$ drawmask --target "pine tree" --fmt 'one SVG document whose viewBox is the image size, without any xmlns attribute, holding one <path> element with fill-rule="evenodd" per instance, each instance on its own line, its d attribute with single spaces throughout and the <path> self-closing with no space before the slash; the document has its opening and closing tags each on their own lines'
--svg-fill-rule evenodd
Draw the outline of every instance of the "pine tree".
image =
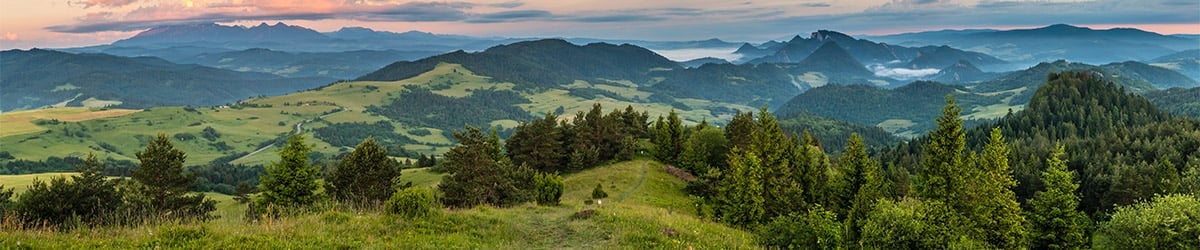
<svg viewBox="0 0 1200 250">
<path fill-rule="evenodd" d="M 1026 216 L 1030 220 L 1032 248 L 1041 249 L 1075 249 L 1085 246 L 1085 224 L 1087 219 L 1083 213 L 1077 210 L 1079 199 L 1075 193 L 1079 186 L 1074 180 L 1072 172 L 1067 169 L 1064 157 L 1065 147 L 1058 145 L 1047 160 L 1047 168 L 1042 173 L 1042 180 L 1046 189 L 1042 191 L 1038 191 L 1029 202 L 1030 209 Z"/>
<path fill-rule="evenodd" d="M 966 217 L 975 223 L 975 231 L 986 241 L 996 247 L 1006 249 L 1022 248 L 1025 231 L 1024 227 L 1025 219 L 1021 213 L 1020 205 L 1017 201 L 1013 189 L 1017 184 L 1013 177 L 1008 161 L 1009 150 L 999 128 L 993 128 L 988 143 L 984 148 L 979 160 L 980 173 L 972 186 L 971 200 L 973 204 L 971 213 L 966 213 Z"/>
<path fill-rule="evenodd" d="M 164 216 L 168 215 L 179 218 L 191 217 L 203 220 L 210 218 L 209 213 L 215 210 L 215 201 L 207 199 L 203 194 L 188 195 L 189 188 L 193 185 L 196 178 L 195 174 L 184 174 L 183 167 L 186 157 L 185 153 L 175 148 L 168 137 L 160 132 L 157 137 L 149 143 L 144 150 L 135 154 L 141 163 L 138 168 L 131 170 L 132 179 L 139 183 L 138 194 L 146 199 L 145 204 L 150 211 Z"/>
<path fill-rule="evenodd" d="M 543 119 L 535 119 L 527 123 L 523 123 L 517 126 L 513 134 L 505 142 L 506 149 L 514 165 L 520 166 L 524 165 L 540 171 L 549 173 L 567 170 L 562 167 L 562 163 L 566 161 L 561 131 L 558 127 L 558 117 L 552 114 L 547 114 Z"/>
<path fill-rule="evenodd" d="M 506 206 L 533 199 L 533 195 L 521 188 L 525 186 L 532 186 L 534 172 L 532 169 L 513 166 L 509 159 L 503 154 L 497 135 L 485 136 L 483 132 L 476 128 L 466 125 L 465 130 L 455 132 L 454 136 L 461 143 L 445 153 L 444 164 L 448 173 L 438 187 L 444 195 L 442 202 L 449 207 L 467 208 L 487 204 L 498 206 Z"/>
<path fill-rule="evenodd" d="M 279 151 L 280 161 L 274 162 L 266 168 L 266 175 L 260 177 L 260 182 L 262 193 L 261 205 L 273 204 L 277 206 L 291 207 L 309 205 L 316 201 L 316 196 L 315 192 L 318 187 L 316 180 L 319 169 L 314 166 L 310 166 L 308 153 L 312 150 L 310 146 L 305 144 L 303 134 L 292 134 L 288 138 L 285 146 Z"/>
<path fill-rule="evenodd" d="M 368 137 L 358 145 L 350 155 L 342 159 L 335 168 L 329 170 L 325 176 L 326 190 L 339 200 L 362 204 L 379 204 L 387 199 L 393 194 L 401 172 L 397 169 L 396 162 L 387 156 L 387 150 L 375 141 L 372 137 Z"/>
<path fill-rule="evenodd" d="M 929 134 L 929 143 L 924 146 L 924 168 L 921 177 L 923 183 L 919 196 L 932 200 L 943 202 L 959 210 L 962 206 L 962 193 L 968 172 L 964 166 L 963 157 L 965 146 L 965 135 L 963 128 L 962 121 L 959 117 L 961 110 L 951 95 L 947 95 L 943 113 L 936 121 L 937 129 Z"/>
<path fill-rule="evenodd" d="M 845 151 L 839 160 L 838 165 L 845 173 L 845 177 L 848 188 L 847 196 L 843 196 L 844 202 L 850 209 L 846 215 L 845 226 L 847 230 L 847 242 L 857 245 L 863 223 L 878 200 L 885 197 L 886 189 L 880 174 L 880 168 L 877 162 L 869 158 L 862 138 L 856 133 L 852 133 Z"/>
<path fill-rule="evenodd" d="M 80 169 L 81 174 L 77 176 L 72 176 L 72 182 L 78 189 L 80 193 L 73 202 L 77 205 L 79 209 L 78 214 L 82 215 L 86 214 L 90 217 L 95 218 L 116 210 L 121 204 L 122 197 L 116 188 L 117 182 L 108 180 L 103 173 L 106 167 L 97 157 L 94 153 L 89 152 Z"/>
</svg>

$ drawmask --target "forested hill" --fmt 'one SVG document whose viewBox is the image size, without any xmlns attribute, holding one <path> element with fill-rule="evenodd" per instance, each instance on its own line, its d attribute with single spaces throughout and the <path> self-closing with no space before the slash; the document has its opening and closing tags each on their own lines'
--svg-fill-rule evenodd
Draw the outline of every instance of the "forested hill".
<svg viewBox="0 0 1200 250">
<path fill-rule="evenodd" d="M 1002 117 L 1010 111 L 1020 111 L 1046 81 L 1046 76 L 1066 71 L 1077 72 L 1086 72 L 1129 92 L 1154 95 L 1156 88 L 1167 86 L 1197 86 L 1196 82 L 1176 72 L 1137 62 L 1114 63 L 1099 66 L 1061 61 L 1042 63 L 1028 69 L 1009 73 L 998 78 L 965 86 L 951 86 L 937 82 L 919 81 L 893 89 L 856 85 L 829 85 L 811 89 L 796 96 L 778 108 L 778 113 L 783 114 L 805 111 L 828 117 L 869 125 L 876 125 L 898 135 L 908 136 L 919 135 L 934 127 L 933 120 L 943 103 L 942 98 L 951 93 L 964 110 L 963 118 L 970 126 Z M 1171 110 L 1186 110 L 1187 98 L 1180 98 L 1179 107 Z M 969 71 L 971 65 L 966 64 L 962 66 Z"/>
<path fill-rule="evenodd" d="M 1194 87 L 1189 89 L 1179 88 L 1173 88 L 1146 93 L 1145 96 L 1155 103 L 1156 106 L 1173 114 L 1188 116 L 1195 118 L 1200 119 L 1200 87 Z"/>
<path fill-rule="evenodd" d="M 800 63 L 734 64 L 709 64 L 688 68 L 644 48 L 626 44 L 618 45 L 595 43 L 579 46 L 557 38 L 501 45 L 476 53 L 458 51 L 414 61 L 399 61 L 357 79 L 361 81 L 392 81 L 410 78 L 429 71 L 441 63 L 458 64 L 479 75 L 489 77 L 494 82 L 506 82 L 515 84 L 517 89 L 532 88 L 559 88 L 581 81 L 593 83 L 602 82 L 617 82 L 634 85 L 655 95 L 648 101 L 672 103 L 675 98 L 689 98 L 755 106 L 767 105 L 775 106 L 808 89 L 829 84 L 869 84 L 883 86 L 898 83 L 893 79 L 876 76 L 835 43 L 830 43 Z"/>
<path fill-rule="evenodd" d="M 1046 84 L 1036 92 L 1025 110 L 967 131 L 966 142 L 969 149 L 983 148 L 991 128 L 999 128 L 1013 150 L 1008 156 L 1017 182 L 1015 192 L 1019 200 L 1024 201 L 1032 197 L 1035 191 L 1044 189 L 1040 173 L 1046 168 L 1045 161 L 1056 144 L 1065 145 L 1068 168 L 1077 173 L 1081 200 L 1079 209 L 1098 218 L 1109 212 L 1116 206 L 1132 204 L 1137 201 L 1148 200 L 1156 194 L 1183 192 L 1189 180 L 1196 181 L 1200 171 L 1200 122 L 1193 118 L 1171 117 L 1142 96 L 1124 92 L 1122 88 L 1089 72 L 1064 72 L 1050 75 Z M 883 155 L 883 161 L 915 171 L 921 170 L 921 145 L 927 144 L 928 137 L 923 137 L 898 147 Z"/>
<path fill-rule="evenodd" d="M 275 95 L 311 88 L 332 82 L 332 78 L 309 77 L 305 78 L 285 78 L 269 74 L 240 72 L 194 65 L 177 64 L 153 57 L 124 57 L 101 54 L 73 54 L 49 50 L 33 49 L 28 51 L 14 50 L 0 52 L 3 61 L 0 65 L 0 87 L 4 90 L 0 97 L 0 109 L 6 111 L 37 108 L 54 104 L 103 106 L 112 105 L 135 108 L 176 105 L 209 106 L 233 102 L 254 96 Z"/>
<path fill-rule="evenodd" d="M 410 62 L 397 62 L 359 78 L 358 80 L 375 81 L 392 81 L 410 78 L 433 69 L 438 63 L 449 63 L 460 64 L 478 74 L 491 77 L 496 81 L 530 85 L 538 87 L 552 87 L 569 84 L 576 80 L 609 79 L 624 79 L 640 83 L 648 80 L 647 73 L 653 70 L 668 70 L 681 68 L 677 63 L 646 49 L 628 44 L 620 45 L 597 43 L 579 46 L 557 39 L 542 40 L 516 43 L 494 47 L 478 53 L 470 53 L 459 51 Z"/>
<path fill-rule="evenodd" d="M 1098 66 L 1060 60 L 1058 61 L 1041 63 L 1028 69 L 1014 72 L 996 79 L 977 84 L 975 90 L 986 92 L 1010 90 L 1025 87 L 1036 88 L 1042 84 L 1047 74 L 1065 71 L 1091 71 L 1104 76 L 1105 80 L 1124 87 L 1134 92 L 1144 92 L 1153 90 L 1157 88 L 1182 87 L 1192 87 L 1200 84 L 1184 75 L 1164 68 L 1156 67 L 1133 61 L 1107 64 Z M 1019 100 L 1029 100 L 1027 98 L 1019 98 Z"/>
</svg>

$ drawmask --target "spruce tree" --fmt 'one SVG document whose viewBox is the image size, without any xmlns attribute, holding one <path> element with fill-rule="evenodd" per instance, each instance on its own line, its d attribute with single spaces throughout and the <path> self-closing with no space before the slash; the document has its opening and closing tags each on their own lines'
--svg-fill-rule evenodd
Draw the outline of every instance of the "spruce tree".
<svg viewBox="0 0 1200 250">
<path fill-rule="evenodd" d="M 751 227 L 765 221 L 766 217 L 765 205 L 766 207 L 765 194 L 762 182 L 764 175 L 762 163 L 755 154 L 746 151 L 735 147 L 729 154 L 728 160 L 729 170 L 718 183 L 716 197 L 713 199 L 715 203 L 713 207 L 716 216 L 723 222 L 742 227 Z"/>
<path fill-rule="evenodd" d="M 753 116 L 753 112 L 742 112 L 739 110 L 733 117 L 725 127 L 725 135 L 730 144 L 729 147 L 731 148 L 735 147 L 748 148 L 752 140 L 752 134 L 756 127 Z"/>
<path fill-rule="evenodd" d="M 803 212 L 805 207 L 804 192 L 809 190 L 803 190 L 801 184 L 797 180 L 792 158 L 797 143 L 785 135 L 774 116 L 769 113 L 764 105 L 759 114 L 757 128 L 752 134 L 753 138 L 749 149 L 747 153 L 755 155 L 757 159 L 763 167 L 763 171 L 766 213 L 767 218 L 785 215 L 795 212 Z M 803 175 L 808 173 L 799 173 Z"/>
<path fill-rule="evenodd" d="M 945 98 L 946 104 L 943 110 L 943 114 L 936 120 L 937 128 L 929 134 L 929 141 L 924 147 L 924 168 L 921 175 L 922 186 L 920 190 L 920 196 L 932 200 L 943 202 L 957 209 L 961 209 L 962 193 L 968 172 L 964 166 L 963 157 L 965 146 L 965 135 L 963 128 L 962 121 L 959 117 L 961 111 L 950 94 Z"/>
<path fill-rule="evenodd" d="M 977 235 L 981 234 L 981 238 L 996 247 L 1006 249 L 1021 248 L 1025 232 L 1024 226 L 1025 220 L 1021 213 L 1020 205 L 1017 201 L 1013 189 L 1017 184 L 1013 177 L 1008 161 L 1009 150 L 999 128 L 993 128 L 988 141 L 979 159 L 980 172 L 971 189 L 972 212 L 966 213 L 966 217 L 975 223 L 975 230 Z"/>
<path fill-rule="evenodd" d="M 679 164 L 679 155 L 682 153 L 684 140 L 686 140 L 684 133 L 684 128 L 681 121 L 676 112 L 672 109 L 665 120 L 660 116 L 655 125 L 653 141 L 656 147 L 656 157 L 661 161 L 671 164 Z"/>
<path fill-rule="evenodd" d="M 1042 173 L 1042 180 L 1046 189 L 1037 192 L 1028 203 L 1031 208 L 1027 214 L 1031 227 L 1032 248 L 1039 249 L 1075 249 L 1085 246 L 1086 242 L 1085 228 L 1087 219 L 1083 213 L 1077 210 L 1079 199 L 1075 193 L 1079 186 L 1074 180 L 1071 171 L 1067 169 L 1064 157 L 1065 147 L 1058 145 L 1047 160 L 1047 167 Z"/>
<path fill-rule="evenodd" d="M 339 200 L 362 204 L 378 204 L 389 198 L 394 192 L 397 179 L 401 173 L 397 168 L 396 162 L 387 156 L 387 150 L 375 141 L 372 137 L 368 137 L 356 147 L 352 153 L 341 160 L 336 167 L 328 171 L 325 177 L 326 190 Z"/>
<path fill-rule="evenodd" d="M 862 138 L 856 133 L 852 133 L 845 151 L 839 160 L 838 165 L 845 173 L 848 192 L 844 202 L 849 207 L 849 211 L 846 215 L 845 226 L 847 230 L 847 242 L 857 245 L 861 232 L 862 226 L 877 202 L 877 200 L 885 197 L 886 188 L 880 175 L 880 168 L 877 162 L 869 158 Z"/>
<path fill-rule="evenodd" d="M 265 169 L 267 173 L 260 178 L 260 182 L 262 193 L 261 205 L 273 204 L 277 206 L 292 207 L 309 205 L 316 201 L 316 191 L 318 187 L 316 180 L 319 169 L 314 166 L 310 166 L 308 153 L 312 150 L 310 146 L 305 144 L 303 134 L 292 134 L 288 138 L 284 147 L 279 151 L 280 161 L 274 162 Z"/>
</svg>

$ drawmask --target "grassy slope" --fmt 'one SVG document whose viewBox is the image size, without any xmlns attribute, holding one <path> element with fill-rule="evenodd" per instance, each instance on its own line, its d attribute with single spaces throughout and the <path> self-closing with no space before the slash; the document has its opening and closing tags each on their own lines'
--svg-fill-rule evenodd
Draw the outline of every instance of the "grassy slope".
<svg viewBox="0 0 1200 250">
<path fill-rule="evenodd" d="M 110 157 L 122 160 L 134 160 L 136 152 L 141 150 L 155 134 L 164 133 L 170 136 L 180 133 L 187 133 L 199 137 L 203 128 L 212 127 L 223 136 L 212 142 L 203 138 L 187 141 L 175 141 L 176 146 L 188 154 L 187 165 L 205 164 L 219 157 L 230 155 L 243 155 L 258 149 L 258 145 L 295 129 L 297 123 L 304 122 L 305 132 L 334 123 L 387 121 L 387 118 L 364 113 L 367 106 L 385 104 L 407 85 L 443 85 L 450 87 L 434 93 L 450 96 L 464 96 L 474 89 L 512 89 L 513 83 L 492 83 L 488 77 L 476 75 L 458 65 L 442 64 L 430 71 L 412 78 L 393 82 L 342 82 L 319 89 L 279 96 L 255 98 L 230 108 L 218 107 L 195 108 L 193 112 L 181 107 L 161 107 L 119 116 L 50 125 L 13 127 L 6 119 L 0 130 L 0 150 L 9 152 L 18 159 L 42 160 L 48 157 L 81 156 L 92 150 L 102 158 Z M 540 116 L 563 106 L 567 120 L 577 112 L 586 112 L 595 103 L 601 103 L 607 111 L 629 105 L 654 117 L 667 114 L 673 107 L 666 103 L 635 103 L 604 97 L 587 99 L 569 95 L 565 88 L 521 91 L 532 103 L 519 105 L 527 111 Z M 394 122 L 395 132 L 417 140 L 422 144 L 405 145 L 406 150 L 439 155 L 454 143 L 438 129 L 428 128 L 432 133 L 426 136 L 412 136 L 408 131 L 420 128 Z M 729 119 L 727 115 L 715 115 L 706 109 L 718 107 L 745 110 L 754 109 L 748 106 L 689 99 L 682 99 L 692 110 L 677 110 L 685 121 L 694 123 L 704 119 L 715 121 Z M 594 84 L 581 81 L 566 88 L 597 88 L 617 93 L 627 98 L 645 98 L 650 95 L 629 82 L 616 81 Z M 249 165 L 266 164 L 278 158 L 274 147 L 232 163 Z M 318 151 L 332 156 L 342 150 L 315 138 L 309 132 L 308 137 Z M 515 126 L 519 121 L 499 120 L 492 124 L 508 127 Z M 232 148 L 222 151 L 214 145 L 222 142 Z M 16 134 L 18 129 L 45 132 Z M 326 116 L 322 115 L 340 108 L 346 109 Z M 105 143 L 116 150 L 105 149 Z"/>
<path fill-rule="evenodd" d="M 243 248 L 290 248 L 323 249 L 347 247 L 356 248 L 386 248 L 399 246 L 408 249 L 479 248 L 527 249 L 532 248 L 667 248 L 680 249 L 693 247 L 728 249 L 755 247 L 750 233 L 696 218 L 689 199 L 682 191 L 684 182 L 666 173 L 662 164 L 643 159 L 604 166 L 565 177 L 566 189 L 561 206 L 545 207 L 528 204 L 507 208 L 482 207 L 466 210 L 444 210 L 438 215 L 417 219 L 407 219 L 370 212 L 361 213 L 331 210 L 315 214 L 260 223 L 241 222 L 239 214 L 242 206 L 232 205 L 229 196 L 214 197 L 223 201 L 219 212 L 226 218 L 202 224 L 144 226 L 140 227 L 83 229 L 70 232 L 18 231 L 6 229 L 0 245 L 11 246 L 18 243 L 36 248 L 202 248 L 206 249 Z M 584 205 L 596 183 L 601 183 L 611 196 L 600 205 Z M 587 209 L 596 210 L 595 216 L 587 219 L 571 219 L 572 214 Z M 406 177 L 430 178 L 417 176 L 411 170 L 406 172 Z"/>
<path fill-rule="evenodd" d="M 0 137 L 14 135 L 34 133 L 46 130 L 46 128 L 34 124 L 34 120 L 56 120 L 70 122 L 77 122 L 89 120 L 120 116 L 138 112 L 141 110 L 115 109 L 109 109 L 103 110 L 87 108 L 73 107 L 75 108 L 59 108 L 19 111 L 0 114 L 0 124 L 3 124 L 3 129 L 0 129 Z"/>
<path fill-rule="evenodd" d="M 71 176 L 77 175 L 79 173 L 40 173 L 38 174 L 12 175 L 0 175 L 0 184 L 6 189 L 12 188 L 16 194 L 21 193 L 28 189 L 29 186 L 33 184 L 34 180 L 40 180 L 48 183 L 52 177 L 61 177 L 68 178 Z"/>
</svg>

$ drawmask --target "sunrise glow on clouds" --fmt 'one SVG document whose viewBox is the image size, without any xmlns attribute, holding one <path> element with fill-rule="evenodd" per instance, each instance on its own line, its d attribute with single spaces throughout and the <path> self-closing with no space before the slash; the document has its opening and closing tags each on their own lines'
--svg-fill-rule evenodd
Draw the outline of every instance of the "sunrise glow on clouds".
<svg viewBox="0 0 1200 250">
<path fill-rule="evenodd" d="M 531 1 L 509 0 L 475 1 L 309 0 L 77 0 L 53 1 L 0 0 L 0 48 L 63 47 L 105 44 L 155 26 L 178 24 L 213 23 L 252 25 L 261 22 L 284 22 L 326 31 L 348 26 L 359 26 L 394 31 L 420 30 L 438 33 L 489 36 L 550 37 L 585 37 L 660 40 L 688 40 L 714 38 L 755 41 L 783 38 L 820 29 L 831 29 L 853 34 L 881 34 L 953 28 L 990 28 L 1033 27 L 1062 23 L 1098 28 L 1135 27 L 1166 34 L 1200 33 L 1200 0 L 1127 1 L 1123 0 L 1074 1 L 1070 0 L 1010 1 L 896 0 L 806 1 L 754 0 L 748 1 L 657 1 L 631 0 Z"/>
</svg>

